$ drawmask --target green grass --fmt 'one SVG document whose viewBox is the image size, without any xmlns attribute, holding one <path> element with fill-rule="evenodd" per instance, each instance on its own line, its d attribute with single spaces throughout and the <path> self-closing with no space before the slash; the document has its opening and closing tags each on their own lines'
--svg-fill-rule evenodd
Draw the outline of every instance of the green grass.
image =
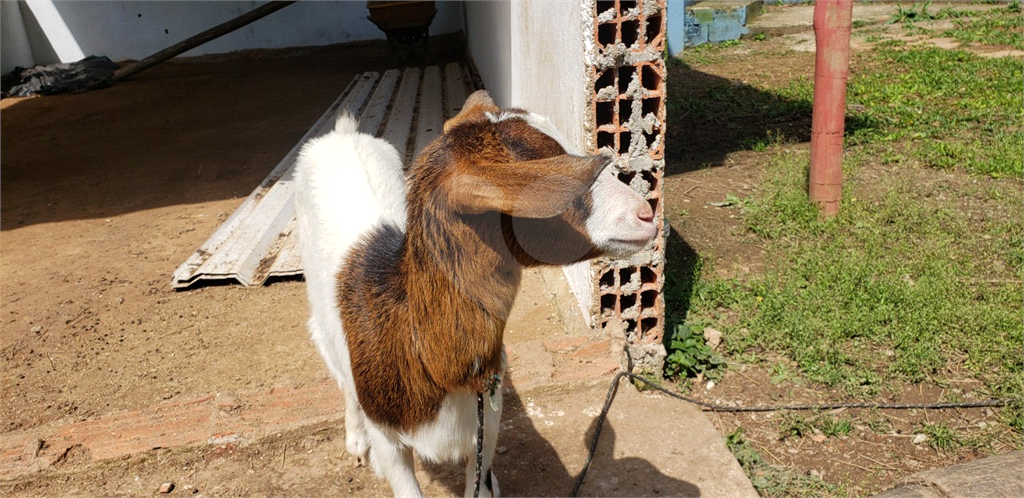
<svg viewBox="0 0 1024 498">
<path fill-rule="evenodd" d="M 748 229 L 771 241 L 780 266 L 762 278 L 736 287 L 730 306 L 737 306 L 752 314 L 746 336 L 732 339 L 739 349 L 758 347 L 787 351 L 803 371 L 822 383 L 862 389 L 867 395 L 886 377 L 920 382 L 936 373 L 954 353 L 965 352 L 967 366 L 980 375 L 997 366 L 1001 380 L 992 384 L 1007 387 L 1015 383 L 1006 376 L 1021 373 L 1021 323 L 1023 294 L 1019 282 L 965 285 L 969 275 L 1007 275 L 995 269 L 995 262 L 1011 270 L 1010 276 L 1020 278 L 1018 234 L 1024 230 L 1020 218 L 990 221 L 987 226 L 972 223 L 952 206 L 937 206 L 918 197 L 915 185 L 894 179 L 889 191 L 874 199 L 847 197 L 838 218 L 821 222 L 805 194 L 806 154 L 782 154 L 773 159 L 764 197 L 744 203 L 744 216 Z M 879 349 L 893 351 L 892 358 L 879 358 L 871 352 Z M 1020 213 L 1020 199 L 1013 199 L 1014 212 Z"/>
<path fill-rule="evenodd" d="M 847 97 L 849 105 L 862 110 L 851 114 L 869 125 L 848 131 L 849 145 L 906 141 L 913 145 L 912 157 L 928 166 L 943 169 L 962 168 L 972 172 L 1019 177 L 1024 174 L 1024 162 L 1021 157 L 1024 140 L 1020 125 L 1024 103 L 1019 86 L 1024 76 L 1019 60 L 1012 58 L 986 59 L 968 52 L 935 48 L 893 49 L 884 47 L 864 60 L 864 68 L 850 78 Z"/>
<path fill-rule="evenodd" d="M 859 197 L 847 194 L 838 217 L 823 222 L 806 196 L 807 154 L 779 153 L 771 158 L 760 196 L 745 201 L 742 210 L 747 229 L 767 240 L 773 269 L 743 283 L 717 279 L 693 284 L 689 310 L 697 317 L 713 315 L 718 306 L 730 308 L 743 318 L 734 327 L 724 327 L 730 354 L 777 352 L 795 360 L 799 371 L 813 381 L 841 387 L 858 396 L 875 396 L 889 380 L 920 382 L 944 375 L 946 368 L 963 368 L 986 382 L 989 395 L 1021 397 L 1024 296 L 1021 264 L 1024 200 L 1016 197 L 1002 199 L 1012 216 L 996 216 L 983 222 L 974 221 L 953 202 L 941 203 L 927 198 L 916 183 L 894 174 L 877 194 Z"/>
<path fill-rule="evenodd" d="M 944 422 L 938 422 L 936 423 L 924 423 L 920 432 L 928 436 L 926 443 L 934 449 L 938 451 L 948 451 L 955 450 L 964 444 L 959 433 Z"/>
<path fill-rule="evenodd" d="M 780 439 L 786 439 L 792 437 L 805 437 L 814 434 L 819 434 L 830 438 L 844 436 L 850 434 L 853 429 L 851 418 L 836 418 L 828 414 L 824 414 L 810 417 L 800 414 L 789 413 L 784 415 L 779 427 L 779 433 Z"/>
<path fill-rule="evenodd" d="M 913 4 L 909 7 L 905 8 L 902 4 L 897 3 L 897 13 L 891 17 L 888 23 L 912 23 L 920 21 L 931 20 L 937 18 L 934 14 L 928 11 L 932 1 L 927 1 L 922 4 Z"/>
<path fill-rule="evenodd" d="M 882 150 L 894 143 L 904 143 L 907 158 L 929 167 L 946 170 L 958 169 L 995 176 L 1024 177 L 1024 135 L 1021 125 L 1024 96 L 1021 91 L 1024 70 L 1019 60 L 1011 57 L 988 59 L 966 51 L 936 48 L 908 47 L 901 40 L 878 43 L 874 52 L 854 58 L 852 74 L 848 82 L 846 130 L 847 144 L 853 146 L 877 145 Z M 717 85 L 668 102 L 669 115 L 726 126 L 738 120 L 756 119 L 773 128 L 811 115 L 813 84 L 809 78 L 801 77 L 784 86 L 770 89 L 746 85 Z M 779 131 L 768 128 L 764 135 L 745 139 L 742 146 L 761 153 L 787 141 Z M 700 60 L 723 49 L 715 47 L 685 56 L 683 63 L 701 64 Z"/>
<path fill-rule="evenodd" d="M 978 11 L 960 10 L 950 7 L 940 10 L 937 17 L 953 20 L 955 27 L 942 32 L 942 36 L 951 37 L 965 43 L 969 43 L 1024 48 L 1024 19 L 1021 15 L 1020 2 L 1013 2 L 1004 7 L 985 11 Z"/>
<path fill-rule="evenodd" d="M 768 252 L 766 273 L 737 281 L 711 276 L 701 255 L 686 256 L 695 270 L 681 277 L 666 273 L 666 323 L 708 324 L 724 332 L 727 360 L 771 361 L 773 382 L 809 382 L 841 388 L 857 398 L 873 398 L 900 382 L 941 384 L 946 378 L 971 377 L 984 383 L 983 389 L 964 394 L 965 401 L 982 397 L 1024 398 L 1024 196 L 1019 187 L 991 177 L 1024 177 L 1024 96 L 1020 90 L 1024 74 L 1019 58 L 983 58 L 966 51 L 906 46 L 902 43 L 878 44 L 873 52 L 855 56 L 849 84 L 843 200 L 839 216 L 823 221 L 807 197 L 808 153 L 784 140 L 752 139 L 741 146 L 761 153 L 765 174 L 754 196 L 736 201 L 746 230 L 758 236 Z M 768 128 L 809 113 L 813 87 L 808 79 L 797 79 L 781 87 L 732 85 L 689 94 L 685 102 L 668 102 L 700 121 L 723 124 L 748 118 L 753 109 Z M 958 19 L 1004 19 L 1018 4 L 989 13 L 960 14 L 946 8 L 935 15 Z M 1024 413 L 1019 402 L 1001 412 L 1001 422 L 1019 434 L 1024 431 Z M 923 429 L 934 446 L 966 445 L 937 426 Z M 723 307 L 740 320 L 729 324 L 716 322 Z M 956 182 L 943 183 L 947 172 L 955 172 Z M 700 61 L 683 58 L 699 70 Z M 722 49 L 705 49 L 706 58 Z M 858 177 L 868 169 L 872 178 Z"/>
</svg>

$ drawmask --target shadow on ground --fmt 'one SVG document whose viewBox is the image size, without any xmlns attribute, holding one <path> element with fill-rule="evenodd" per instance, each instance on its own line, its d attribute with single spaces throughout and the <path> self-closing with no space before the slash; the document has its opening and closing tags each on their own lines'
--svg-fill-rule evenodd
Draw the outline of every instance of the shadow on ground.
<svg viewBox="0 0 1024 498">
<path fill-rule="evenodd" d="M 806 83 L 794 82 L 791 86 L 804 88 L 790 93 L 804 97 L 768 92 L 744 83 L 699 71 L 683 62 L 673 59 L 668 62 L 668 87 L 666 154 L 666 176 L 674 175 L 722 165 L 729 154 L 736 151 L 758 149 L 779 142 L 808 142 L 811 136 L 812 102 L 809 89 L 813 74 L 806 74 Z M 847 115 L 845 124 L 847 134 L 870 125 L 863 117 Z"/>
<path fill-rule="evenodd" d="M 597 418 L 593 418 L 584 434 L 568 426 L 558 431 L 554 436 L 542 434 L 535 425 L 528 408 L 516 390 L 512 388 L 506 391 L 502 427 L 499 437 L 499 448 L 506 450 L 495 456 L 494 470 L 503 496 L 569 496 L 577 480 L 596 430 Z M 697 497 L 701 495 L 699 488 L 693 484 L 664 474 L 648 460 L 635 457 L 616 457 L 616 432 L 611 421 L 605 421 L 590 469 L 580 492 L 580 496 L 680 496 Z M 462 466 L 449 465 L 424 465 L 434 481 L 448 489 L 454 496 L 462 496 L 465 485 L 465 475 Z M 567 464 L 576 470 L 567 469 Z"/>
<path fill-rule="evenodd" d="M 463 52 L 459 35 L 445 35 L 432 41 L 430 57 L 400 51 L 393 56 L 384 41 L 276 50 L 256 50 L 172 60 L 105 89 L 78 93 L 3 101 L 0 229 L 7 230 L 34 224 L 70 220 L 103 218 L 161 207 L 243 197 L 249 194 L 292 148 L 358 73 L 460 60 Z"/>
<path fill-rule="evenodd" d="M 676 324 L 685 323 L 690 307 L 690 303 L 694 284 L 701 278 L 700 269 L 698 265 L 699 255 L 696 250 L 685 241 L 676 230 L 672 230 L 669 234 L 666 246 L 666 257 L 664 293 L 666 310 L 664 339 L 667 348 Z"/>
</svg>

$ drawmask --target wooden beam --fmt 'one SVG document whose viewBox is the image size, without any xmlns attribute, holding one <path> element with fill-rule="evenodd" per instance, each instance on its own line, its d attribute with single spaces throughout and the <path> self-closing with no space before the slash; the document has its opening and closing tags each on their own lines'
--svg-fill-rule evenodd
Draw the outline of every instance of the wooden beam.
<svg viewBox="0 0 1024 498">
<path fill-rule="evenodd" d="M 182 53 L 247 25 L 296 2 L 292 1 L 273 1 L 259 7 L 247 13 L 209 29 L 149 56 L 136 63 L 116 71 L 111 79 L 112 82 L 118 82 L 176 56 Z"/>
</svg>

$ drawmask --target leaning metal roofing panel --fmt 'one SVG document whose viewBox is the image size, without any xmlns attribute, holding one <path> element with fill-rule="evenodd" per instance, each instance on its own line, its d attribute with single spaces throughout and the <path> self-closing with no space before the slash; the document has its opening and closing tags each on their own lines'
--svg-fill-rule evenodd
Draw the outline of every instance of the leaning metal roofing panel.
<svg viewBox="0 0 1024 498">
<path fill-rule="evenodd" d="M 301 146 L 307 141 L 330 131 L 338 114 L 344 110 L 360 118 L 360 131 L 380 136 L 384 134 L 402 154 L 408 155 L 411 145 L 420 143 L 425 135 L 435 136 L 441 131 L 433 126 L 411 131 L 423 102 L 428 102 L 427 108 L 443 107 L 447 119 L 458 111 L 472 87 L 466 68 L 457 63 L 451 63 L 443 70 L 446 75 L 444 88 L 435 82 L 441 70 L 435 67 L 422 71 L 412 68 L 401 71 L 393 69 L 382 74 L 370 72 L 357 76 L 277 166 L 198 250 L 189 257 L 173 274 L 172 288 L 185 289 L 202 282 L 234 281 L 246 286 L 261 286 L 270 278 L 302 275 L 302 268 L 295 236 L 294 167 Z M 426 86 L 422 82 L 424 73 L 434 75 Z M 392 116 L 399 126 L 390 126 Z M 429 116 L 432 126 L 437 117 Z"/>
</svg>

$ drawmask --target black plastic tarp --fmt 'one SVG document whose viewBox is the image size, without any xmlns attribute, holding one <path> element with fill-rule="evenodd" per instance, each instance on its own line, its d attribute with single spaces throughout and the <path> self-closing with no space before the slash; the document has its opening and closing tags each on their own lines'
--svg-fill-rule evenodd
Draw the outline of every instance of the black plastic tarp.
<svg viewBox="0 0 1024 498">
<path fill-rule="evenodd" d="M 37 94 L 48 95 L 75 91 L 109 85 L 111 77 L 120 66 L 104 56 L 90 56 L 77 62 L 56 64 L 26 68 L 17 67 L 0 79 L 0 84 L 4 97 L 23 97 Z"/>
</svg>

